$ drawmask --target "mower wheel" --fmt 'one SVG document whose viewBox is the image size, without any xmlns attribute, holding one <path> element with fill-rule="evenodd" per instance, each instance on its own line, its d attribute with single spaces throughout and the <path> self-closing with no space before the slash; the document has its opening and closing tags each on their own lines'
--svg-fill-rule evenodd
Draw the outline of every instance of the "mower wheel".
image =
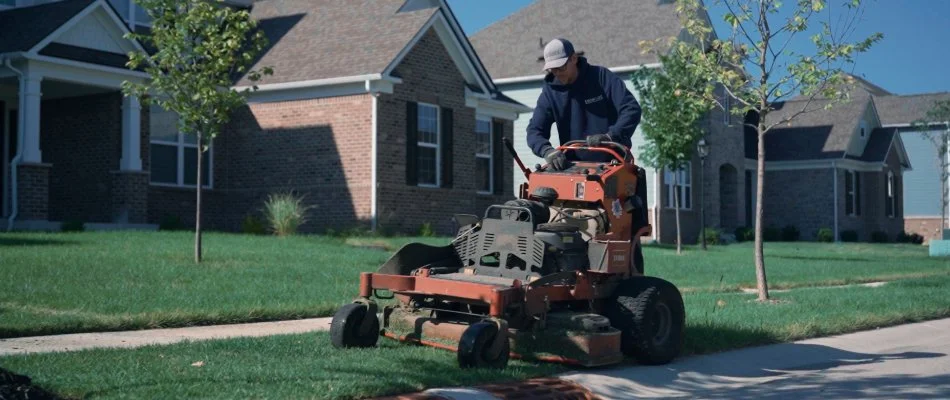
<svg viewBox="0 0 950 400">
<path fill-rule="evenodd" d="M 633 357 L 642 364 L 655 365 L 666 364 L 680 354 L 683 344 L 685 321 L 685 308 L 680 292 L 672 283 L 655 277 L 642 277 L 630 279 L 618 287 L 615 301 L 608 305 L 605 313 L 613 326 L 622 332 L 621 341 L 621 348 L 624 354 Z"/>
<path fill-rule="evenodd" d="M 462 368 L 488 368 L 503 369 L 507 364 L 509 358 L 510 346 L 508 340 L 504 340 L 502 347 L 496 354 L 492 354 L 492 345 L 497 334 L 505 334 L 498 331 L 498 327 L 494 324 L 489 322 L 479 322 L 468 327 L 463 333 L 460 340 L 457 352 L 459 365 Z"/>
<path fill-rule="evenodd" d="M 378 341 L 380 329 L 378 316 L 374 315 L 367 315 L 367 306 L 362 304 L 354 303 L 345 305 L 336 312 L 332 320 L 330 330 L 331 341 L 334 347 L 339 348 L 362 347 L 374 347 Z M 361 333 L 360 329 L 364 318 L 373 318 L 370 322 L 370 330 Z"/>
</svg>

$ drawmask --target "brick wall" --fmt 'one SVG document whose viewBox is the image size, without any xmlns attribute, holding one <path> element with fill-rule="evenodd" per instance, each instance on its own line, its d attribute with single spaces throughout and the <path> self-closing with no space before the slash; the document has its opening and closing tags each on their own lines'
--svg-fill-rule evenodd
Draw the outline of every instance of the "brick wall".
<svg viewBox="0 0 950 400">
<path fill-rule="evenodd" d="M 113 179 L 112 184 L 111 207 L 113 218 L 111 222 L 122 223 L 145 223 L 147 219 L 149 176 L 148 172 L 125 172 L 113 171 L 112 175 Z"/>
<path fill-rule="evenodd" d="M 792 225 L 799 229 L 801 240 L 816 240 L 818 230 L 825 227 L 833 229 L 834 225 L 834 190 L 833 171 L 829 169 L 794 170 L 784 171 L 766 171 L 764 201 L 764 226 L 781 229 L 788 225 Z M 839 170 L 839 200 L 844 198 L 844 183 Z M 842 199 L 839 208 L 843 210 L 844 203 Z"/>
<path fill-rule="evenodd" d="M 17 168 L 17 173 L 18 187 L 17 191 L 18 203 L 18 220 L 45 220 L 49 219 L 49 179 L 51 166 L 47 164 L 20 164 Z"/>
<path fill-rule="evenodd" d="M 239 230 L 244 217 L 249 214 L 260 215 L 268 194 L 291 191 L 303 196 L 305 204 L 311 207 L 310 221 L 300 229 L 306 232 L 321 231 L 327 228 L 342 229 L 360 225 L 367 226 L 371 215 L 371 149 L 372 99 L 368 94 L 320 99 L 252 104 L 235 112 L 231 121 L 213 145 L 213 189 L 203 191 L 203 226 L 210 229 Z M 195 188 L 170 188 L 151 186 L 149 200 L 149 221 L 158 223 L 167 215 L 176 216 L 189 226 L 194 224 L 195 204 Z"/>
<path fill-rule="evenodd" d="M 924 218 L 913 217 L 909 218 L 905 218 L 903 228 L 908 234 L 915 233 L 924 237 L 925 242 L 929 242 L 930 240 L 941 239 L 942 237 L 942 222 L 940 218 Z"/>
<path fill-rule="evenodd" d="M 396 69 L 396 75 L 403 79 L 403 83 L 395 86 L 394 93 L 380 95 L 378 108 L 379 182 L 378 201 L 380 226 L 389 231 L 416 232 L 424 222 L 430 223 L 441 233 L 452 233 L 451 217 L 455 212 L 482 215 L 488 205 L 501 203 L 514 197 L 509 179 L 512 175 L 513 160 L 505 151 L 503 165 L 506 181 L 503 185 L 504 195 L 482 195 L 476 193 L 474 172 L 475 164 L 475 109 L 466 107 L 464 95 L 465 83 L 434 31 L 430 30 L 407 55 Z M 454 127 L 453 154 L 454 163 L 452 188 L 428 188 L 406 185 L 406 105 L 407 101 L 430 103 L 453 110 Z M 511 139 L 513 127 L 512 121 L 504 121 L 504 136 Z"/>
<path fill-rule="evenodd" d="M 41 104 L 41 148 L 44 162 L 52 164 L 49 174 L 49 221 L 78 220 L 85 222 L 113 222 L 112 200 L 113 180 L 112 171 L 118 169 L 121 152 L 121 109 L 122 97 L 120 91 L 101 94 L 46 100 Z"/>
<path fill-rule="evenodd" d="M 736 227 L 752 225 L 755 220 L 745 215 L 746 203 L 744 190 L 745 176 L 744 132 L 741 118 L 731 114 L 727 121 L 722 110 L 717 108 L 710 112 L 705 124 L 707 131 L 706 138 L 709 148 L 709 154 L 706 160 L 705 181 L 706 198 L 705 202 L 706 226 L 721 228 L 727 233 L 733 233 Z M 720 89 L 716 92 L 722 97 L 724 92 Z M 694 164 L 698 169 L 700 164 L 697 159 Z"/>
</svg>

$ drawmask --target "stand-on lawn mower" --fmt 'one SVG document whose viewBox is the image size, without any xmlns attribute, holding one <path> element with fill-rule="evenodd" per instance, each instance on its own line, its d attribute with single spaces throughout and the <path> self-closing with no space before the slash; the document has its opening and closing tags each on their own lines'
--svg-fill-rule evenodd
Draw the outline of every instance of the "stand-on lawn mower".
<svg viewBox="0 0 950 400">
<path fill-rule="evenodd" d="M 582 366 L 598 366 L 621 362 L 625 354 L 645 364 L 665 364 L 677 356 L 682 348 L 685 314 L 682 296 L 673 283 L 644 275 L 640 237 L 650 235 L 652 227 L 647 222 L 645 174 L 624 145 L 609 142 L 593 148 L 580 141 L 567 142 L 557 150 L 564 152 L 590 152 L 610 155 L 610 162 L 576 162 L 566 170 L 556 171 L 548 166 L 527 170 L 515 153 L 510 141 L 504 141 L 528 179 L 520 188 L 519 199 L 488 207 L 482 218 L 472 215 L 455 215 L 459 230 L 451 245 L 439 247 L 415 243 L 404 246 L 374 273 L 361 273 L 359 297 L 333 315 L 330 338 L 335 347 L 372 347 L 380 336 L 456 351 L 460 367 L 505 367 L 510 357 L 558 362 Z M 382 308 L 382 325 L 374 298 L 399 300 Z"/>
</svg>

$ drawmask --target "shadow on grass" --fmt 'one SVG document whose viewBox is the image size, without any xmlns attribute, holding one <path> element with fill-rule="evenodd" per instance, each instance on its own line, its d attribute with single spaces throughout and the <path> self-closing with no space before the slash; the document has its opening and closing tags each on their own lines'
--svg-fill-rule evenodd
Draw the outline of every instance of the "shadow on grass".
<svg viewBox="0 0 950 400">
<path fill-rule="evenodd" d="M 55 239 L 37 239 L 17 238 L 0 236 L 0 246 L 37 246 L 60 245 L 75 245 L 79 244 L 78 242 Z"/>
<path fill-rule="evenodd" d="M 779 259 L 799 260 L 820 261 L 827 261 L 838 262 L 842 261 L 857 262 L 869 262 L 874 261 L 866 258 L 844 257 L 830 257 L 810 256 L 788 255 L 767 255 L 766 258 Z"/>
<path fill-rule="evenodd" d="M 8 399 L 12 400 L 25 399 L 48 400 L 60 400 L 62 398 L 38 386 L 33 385 L 30 378 L 26 376 L 16 374 L 0 367 L 0 399 Z"/>
</svg>

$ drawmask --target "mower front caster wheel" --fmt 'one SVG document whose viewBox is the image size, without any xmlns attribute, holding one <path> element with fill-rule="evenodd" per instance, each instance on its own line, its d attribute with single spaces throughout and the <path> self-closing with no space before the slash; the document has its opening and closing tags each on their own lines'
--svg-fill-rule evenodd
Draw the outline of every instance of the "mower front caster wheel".
<svg viewBox="0 0 950 400">
<path fill-rule="evenodd" d="M 375 314 L 367 315 L 367 306 L 363 304 L 353 303 L 344 306 L 337 311 L 332 320 L 330 330 L 331 341 L 333 346 L 337 348 L 364 347 L 374 347 L 378 341 L 380 329 L 379 320 Z M 372 318 L 365 327 L 363 321 L 367 318 Z"/>
<path fill-rule="evenodd" d="M 505 335 L 505 332 L 500 332 L 496 324 L 488 322 L 479 322 L 468 327 L 462 334 L 457 351 L 459 366 L 463 368 L 487 368 L 504 369 L 509 359 L 510 345 L 506 337 L 497 349 L 492 349 L 497 335 Z"/>
</svg>

